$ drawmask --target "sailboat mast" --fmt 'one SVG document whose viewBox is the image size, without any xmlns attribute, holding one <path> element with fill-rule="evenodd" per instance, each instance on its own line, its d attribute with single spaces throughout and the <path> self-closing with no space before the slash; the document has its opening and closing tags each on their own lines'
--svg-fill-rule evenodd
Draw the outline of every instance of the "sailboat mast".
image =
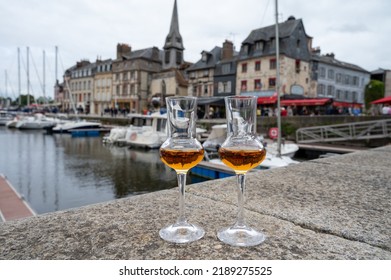
<svg viewBox="0 0 391 280">
<path fill-rule="evenodd" d="M 21 76 L 20 59 L 20 48 L 18 47 L 18 75 L 18 92 L 19 96 L 18 101 L 20 107 L 21 105 Z"/>
<path fill-rule="evenodd" d="M 278 14 L 278 0 L 275 0 L 275 12 L 276 10 L 275 19 L 275 30 L 276 40 L 275 38 L 276 46 L 276 82 L 277 104 L 277 125 L 278 129 L 277 146 L 277 156 L 281 158 L 281 115 L 280 84 L 280 64 L 279 43 L 279 35 Z"/>
<path fill-rule="evenodd" d="M 9 97 L 8 96 L 8 89 L 7 91 L 8 83 L 8 79 L 7 70 L 4 71 L 5 75 L 5 98 Z"/>
<path fill-rule="evenodd" d="M 30 93 L 29 95 L 30 86 L 29 69 L 29 47 L 27 47 L 27 106 L 30 106 Z"/>
<path fill-rule="evenodd" d="M 58 46 L 55 46 L 55 81 L 57 86 L 58 76 L 57 70 L 58 66 Z"/>
<path fill-rule="evenodd" d="M 43 50 L 43 96 L 46 104 L 46 92 L 45 77 L 45 50 Z"/>
</svg>

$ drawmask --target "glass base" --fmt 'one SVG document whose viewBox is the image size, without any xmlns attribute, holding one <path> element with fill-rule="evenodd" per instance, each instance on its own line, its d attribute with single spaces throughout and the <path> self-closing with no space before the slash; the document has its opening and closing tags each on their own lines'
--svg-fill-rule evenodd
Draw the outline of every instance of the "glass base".
<svg viewBox="0 0 391 280">
<path fill-rule="evenodd" d="M 183 222 L 179 223 L 176 223 L 172 225 L 166 227 L 160 230 L 159 233 L 160 237 L 164 240 L 174 243 L 187 243 L 195 241 L 200 239 L 204 236 L 205 232 L 202 228 L 196 225 L 188 223 L 189 222 Z"/>
<path fill-rule="evenodd" d="M 234 246 L 243 246 L 241 247 L 249 246 L 253 246 L 258 245 L 265 241 L 266 237 L 264 234 L 257 231 L 249 227 L 245 226 L 240 227 L 235 225 L 230 227 L 224 228 L 218 231 L 217 235 L 219 240 L 227 244 Z"/>
</svg>

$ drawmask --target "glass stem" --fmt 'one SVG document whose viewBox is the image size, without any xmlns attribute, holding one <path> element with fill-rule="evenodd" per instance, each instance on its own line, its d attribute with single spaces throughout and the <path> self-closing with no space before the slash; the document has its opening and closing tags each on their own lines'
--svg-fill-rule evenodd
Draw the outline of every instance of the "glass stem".
<svg viewBox="0 0 391 280">
<path fill-rule="evenodd" d="M 236 175 L 238 186 L 238 213 L 237 220 L 235 225 L 240 227 L 244 227 L 245 226 L 244 215 L 244 210 L 245 190 L 245 174 L 238 174 Z"/>
<path fill-rule="evenodd" d="M 178 184 L 179 188 L 179 216 L 177 222 L 180 223 L 184 223 L 186 222 L 185 213 L 185 193 L 186 177 L 186 173 L 177 173 Z"/>
</svg>

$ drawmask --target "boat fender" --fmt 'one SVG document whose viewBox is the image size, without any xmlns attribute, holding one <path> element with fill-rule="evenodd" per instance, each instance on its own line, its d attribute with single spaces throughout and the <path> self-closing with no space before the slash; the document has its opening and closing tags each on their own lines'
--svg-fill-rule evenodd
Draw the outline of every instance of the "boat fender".
<svg viewBox="0 0 391 280">
<path fill-rule="evenodd" d="M 272 139 L 276 139 L 278 136 L 278 128 L 274 127 L 269 129 L 269 133 L 267 134 L 269 134 L 269 138 Z"/>
<path fill-rule="evenodd" d="M 130 140 L 134 141 L 135 140 L 137 139 L 137 133 L 133 132 L 130 136 Z"/>
</svg>

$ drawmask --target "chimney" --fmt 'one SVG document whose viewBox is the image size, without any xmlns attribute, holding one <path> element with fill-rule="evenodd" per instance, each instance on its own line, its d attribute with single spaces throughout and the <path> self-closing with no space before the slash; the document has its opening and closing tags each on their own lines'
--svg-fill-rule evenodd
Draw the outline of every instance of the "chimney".
<svg viewBox="0 0 391 280">
<path fill-rule="evenodd" d="M 118 43 L 117 46 L 117 59 L 119 59 L 124 55 L 131 52 L 131 47 L 127 44 L 122 44 Z"/>
<path fill-rule="evenodd" d="M 233 56 L 234 52 L 233 43 L 231 41 L 225 40 L 224 44 L 223 42 L 222 56 L 222 60 L 229 59 L 231 59 Z"/>
</svg>

